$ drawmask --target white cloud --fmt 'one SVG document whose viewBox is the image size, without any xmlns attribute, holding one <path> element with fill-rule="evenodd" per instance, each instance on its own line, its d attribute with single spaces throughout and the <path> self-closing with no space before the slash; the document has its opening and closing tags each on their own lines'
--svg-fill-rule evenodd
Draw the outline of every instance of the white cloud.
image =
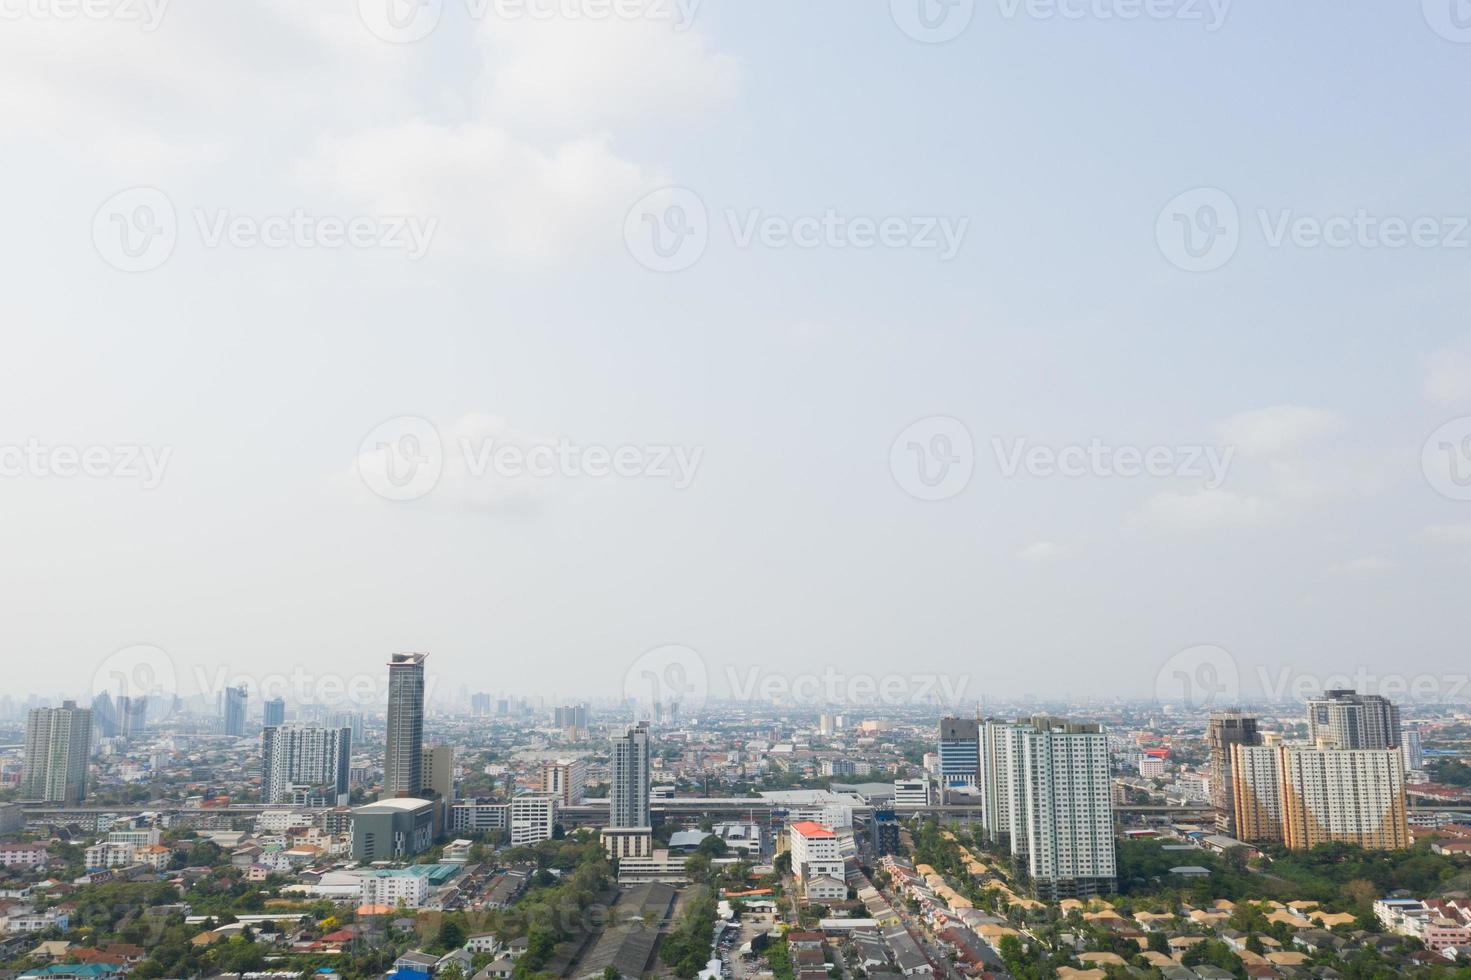
<svg viewBox="0 0 1471 980">
<path fill-rule="evenodd" d="M 599 132 L 645 120 L 665 124 L 696 121 L 709 110 L 732 101 L 740 88 L 741 68 L 735 58 L 713 51 L 707 39 L 697 30 L 677 31 L 667 22 L 655 20 L 563 20 L 547 21 L 519 20 L 495 24 L 495 29 L 479 33 L 489 69 L 483 79 L 482 100 L 488 116 L 522 129 L 557 132 Z"/>
<path fill-rule="evenodd" d="M 1383 574 L 1393 570 L 1397 567 L 1392 561 L 1377 557 L 1363 557 L 1331 564 L 1328 569 L 1330 574 L 1339 575 L 1374 575 Z"/>
<path fill-rule="evenodd" d="M 1450 405 L 1471 399 L 1471 345 L 1464 344 L 1436 352 L 1425 359 L 1426 373 L 1423 389 L 1426 397 L 1441 405 Z"/>
<path fill-rule="evenodd" d="M 1237 413 L 1217 425 L 1218 434 L 1226 444 L 1235 446 L 1243 456 L 1270 456 L 1293 452 L 1309 442 L 1340 430 L 1342 422 L 1337 414 L 1326 410 L 1297 406 L 1283 405 Z"/>
<path fill-rule="evenodd" d="M 1036 563 L 1048 562 L 1065 556 L 1066 550 L 1053 541 L 1038 541 L 1021 550 L 1018 556 L 1021 560 Z"/>
<path fill-rule="evenodd" d="M 159 179 L 224 159 L 223 143 L 258 146 L 260 130 L 301 124 L 318 129 L 327 119 L 357 121 L 408 111 L 404 74 L 414 65 L 404 51 L 373 39 L 358 21 L 354 4 L 301 4 L 291 0 L 257 0 L 246 15 L 228 5 L 167 3 L 154 31 L 133 20 L 32 18 L 7 20 L 0 34 L 0 110 L 9 129 L 21 128 L 64 137 L 47 145 L 68 148 L 84 159 L 106 158 L 111 172 L 132 179 L 128 166 L 153 169 Z"/>
<path fill-rule="evenodd" d="M 1272 519 L 1275 514 L 1275 506 L 1261 497 L 1242 495 L 1224 489 L 1191 493 L 1170 492 L 1157 494 L 1146 501 L 1142 509 L 1130 518 L 1131 525 L 1150 530 L 1180 532 L 1201 532 L 1258 526 Z"/>
<path fill-rule="evenodd" d="M 627 207 L 649 188 L 665 182 L 661 174 L 618 158 L 600 138 L 570 141 L 545 151 L 514 138 L 496 127 L 478 122 L 451 128 L 417 122 L 347 135 L 325 137 L 298 169 L 298 175 L 315 188 L 333 190 L 352 202 L 377 213 L 439 218 L 438 240 L 454 247 L 487 247 L 500 256 L 545 258 L 563 255 L 575 248 L 591 228 L 607 229 L 606 241 L 618 242 Z"/>
<path fill-rule="evenodd" d="M 661 167 L 626 160 L 612 149 L 613 133 L 642 120 L 688 121 L 734 97 L 740 82 L 735 60 L 712 51 L 698 31 L 677 32 L 666 22 L 559 20 L 474 21 L 474 43 L 485 56 L 485 66 L 473 85 L 469 117 L 453 123 L 417 118 L 323 135 L 300 162 L 296 173 L 315 189 L 337 192 L 348 206 L 440 219 L 439 240 L 452 248 L 486 248 L 501 257 L 556 259 L 589 242 L 607 246 L 622 242 L 622 223 L 630 206 L 653 189 L 673 182 Z"/>
<path fill-rule="evenodd" d="M 1425 539 L 1437 544 L 1458 546 L 1471 544 L 1471 522 L 1461 522 L 1456 523 L 1426 526 L 1421 533 Z"/>
</svg>

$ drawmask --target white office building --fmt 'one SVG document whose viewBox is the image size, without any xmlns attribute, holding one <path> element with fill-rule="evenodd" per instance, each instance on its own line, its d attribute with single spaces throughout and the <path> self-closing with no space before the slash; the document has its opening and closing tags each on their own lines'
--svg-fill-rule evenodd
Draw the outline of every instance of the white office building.
<svg viewBox="0 0 1471 980">
<path fill-rule="evenodd" d="M 793 874 L 804 887 L 820 878 L 841 882 L 845 881 L 844 864 L 838 838 L 831 829 L 810 821 L 802 821 L 791 825 L 788 830 Z"/>
<path fill-rule="evenodd" d="M 429 886 L 427 877 L 404 869 L 370 871 L 361 877 L 360 904 L 393 907 L 401 905 L 407 908 L 420 908 L 428 898 Z"/>
<path fill-rule="evenodd" d="M 562 806 L 576 806 L 583 802 L 586 779 L 587 764 L 583 758 L 573 758 L 546 762 L 543 766 L 542 775 L 542 792 L 557 798 Z"/>
<path fill-rule="evenodd" d="M 557 800 L 553 796 L 528 794 L 515 797 L 510 804 L 510 844 L 517 847 L 532 845 L 553 839 L 557 812 Z"/>
<path fill-rule="evenodd" d="M 894 781 L 894 793 L 893 804 L 896 809 L 914 809 L 926 807 L 931 804 L 930 783 L 928 778 L 898 780 Z"/>
</svg>

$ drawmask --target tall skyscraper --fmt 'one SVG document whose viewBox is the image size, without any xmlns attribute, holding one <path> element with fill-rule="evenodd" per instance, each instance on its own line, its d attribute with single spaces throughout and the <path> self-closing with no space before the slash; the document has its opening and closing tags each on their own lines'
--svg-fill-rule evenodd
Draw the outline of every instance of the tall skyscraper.
<svg viewBox="0 0 1471 980">
<path fill-rule="evenodd" d="M 352 741 L 351 730 L 347 728 L 328 729 L 293 725 L 266 727 L 262 733 L 263 779 L 262 798 L 267 803 L 293 803 L 298 792 L 332 799 L 333 805 L 346 805 L 350 790 L 351 749 Z"/>
<path fill-rule="evenodd" d="M 240 737 L 245 734 L 245 723 L 248 692 L 245 686 L 227 688 L 223 691 L 221 708 L 222 730 L 226 736 Z"/>
<path fill-rule="evenodd" d="M 979 724 L 976 720 L 952 717 L 940 719 L 938 753 L 939 773 L 942 786 L 945 790 L 976 787 L 979 764 Z"/>
<path fill-rule="evenodd" d="M 266 700 L 263 705 L 263 726 L 267 728 L 281 726 L 285 721 L 285 699 L 279 698 Z"/>
<path fill-rule="evenodd" d="M 1262 744 L 1256 717 L 1244 715 L 1240 710 L 1232 709 L 1211 714 L 1207 731 L 1207 742 L 1210 754 L 1210 791 L 1217 832 L 1229 836 L 1236 836 L 1236 814 L 1234 801 L 1232 772 L 1233 762 L 1232 747 L 1236 745 L 1255 746 Z"/>
<path fill-rule="evenodd" d="M 423 757 L 424 665 L 428 654 L 420 653 L 392 654 L 389 664 L 389 684 L 384 765 L 383 799 L 419 796 L 423 788 L 422 771 Z"/>
<path fill-rule="evenodd" d="M 651 739 L 647 722 L 641 722 L 614 740 L 612 758 L 612 774 L 610 798 L 610 826 L 614 828 L 647 828 L 652 826 L 650 810 L 651 758 Z"/>
<path fill-rule="evenodd" d="M 1398 748 L 1401 743 L 1401 729 L 1399 709 L 1396 705 L 1380 695 L 1361 695 L 1351 690 L 1328 690 L 1323 697 L 1307 700 L 1310 739 L 1314 745 L 1324 743 L 1340 749 Z"/>
<path fill-rule="evenodd" d="M 1369 849 L 1396 850 L 1412 846 L 1407 813 L 1403 753 L 1399 748 L 1345 749 L 1330 747 L 1326 741 L 1316 746 L 1284 746 L 1274 740 L 1262 747 L 1233 746 L 1237 824 L 1244 842 L 1280 841 L 1291 849 L 1308 849 L 1327 842 L 1350 843 Z"/>
<path fill-rule="evenodd" d="M 1007 841 L 1015 866 L 1039 897 L 1053 901 L 1066 897 L 1087 897 L 1111 891 L 1117 876 L 1107 738 L 1099 726 L 1046 717 L 1037 717 L 1013 723 L 986 721 L 979 777 L 983 798 L 983 826 L 992 839 Z"/>
<path fill-rule="evenodd" d="M 74 701 L 65 701 L 60 708 L 38 708 L 29 712 L 25 751 L 25 767 L 21 788 L 22 798 L 80 806 L 86 795 L 93 718 L 91 709 L 78 708 Z"/>
</svg>

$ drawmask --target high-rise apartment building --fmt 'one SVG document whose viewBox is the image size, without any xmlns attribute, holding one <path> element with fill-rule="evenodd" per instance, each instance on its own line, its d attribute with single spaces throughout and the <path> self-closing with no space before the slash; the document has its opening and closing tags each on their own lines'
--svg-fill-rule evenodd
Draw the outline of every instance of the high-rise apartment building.
<svg viewBox="0 0 1471 980">
<path fill-rule="evenodd" d="M 1265 739 L 1266 744 L 1235 743 L 1229 746 L 1232 764 L 1228 767 L 1234 785 L 1229 794 L 1233 811 L 1231 820 L 1232 836 L 1247 843 L 1281 842 L 1283 838 L 1281 788 L 1282 769 L 1280 763 L 1281 745 L 1274 734 Z"/>
<path fill-rule="evenodd" d="M 565 731 L 571 731 L 575 734 L 585 733 L 588 727 L 590 710 L 588 704 L 582 703 L 576 705 L 562 706 L 554 708 L 554 726 Z"/>
<path fill-rule="evenodd" d="M 422 791 L 424 696 L 424 665 L 428 654 L 420 653 L 392 654 L 389 664 L 389 684 L 382 798 L 417 797 Z"/>
<path fill-rule="evenodd" d="M 222 693 L 221 710 L 222 733 L 227 736 L 240 737 L 244 735 L 248 692 L 245 686 L 225 688 Z"/>
<path fill-rule="evenodd" d="M 1280 841 L 1291 849 L 1308 849 L 1327 842 L 1351 843 L 1369 849 L 1397 850 L 1411 847 L 1406 798 L 1403 754 L 1399 748 L 1349 749 L 1335 748 L 1325 740 L 1317 746 L 1285 746 L 1272 740 L 1265 747 L 1233 747 L 1237 821 L 1241 839 L 1250 843 Z"/>
<path fill-rule="evenodd" d="M 328 727 L 341 728 L 345 727 L 351 729 L 354 744 L 362 744 L 364 740 L 365 720 L 362 712 L 341 711 L 328 714 Z"/>
<path fill-rule="evenodd" d="M 979 724 L 976 720 L 952 717 L 940 719 L 938 752 L 939 774 L 943 789 L 972 788 L 976 786 L 979 766 Z"/>
<path fill-rule="evenodd" d="M 105 691 L 93 698 L 91 709 L 98 736 L 103 738 L 132 737 L 143 734 L 146 724 L 147 698 L 143 696 L 118 695 L 115 699 Z"/>
<path fill-rule="evenodd" d="M 421 773 L 422 784 L 421 791 L 426 795 L 437 796 L 446 808 L 454 802 L 455 794 L 455 756 L 453 747 L 447 745 L 423 746 Z"/>
<path fill-rule="evenodd" d="M 1308 700 L 1309 739 L 1314 745 L 1327 744 L 1340 749 L 1363 749 L 1398 748 L 1401 743 L 1401 729 L 1399 709 L 1396 705 L 1380 695 L 1361 695 L 1351 690 L 1329 690 L 1321 697 Z"/>
<path fill-rule="evenodd" d="M 1424 753 L 1421 732 L 1417 729 L 1407 729 L 1402 734 L 1403 747 L 1406 769 L 1411 770 L 1421 770 L 1424 766 Z"/>
<path fill-rule="evenodd" d="M 1236 814 L 1233 792 L 1232 768 L 1233 764 L 1232 746 L 1258 746 L 1262 742 L 1256 718 L 1244 714 L 1239 710 L 1233 709 L 1214 713 L 1210 717 L 1207 731 L 1210 771 L 1210 793 L 1217 832 L 1229 836 L 1236 836 Z"/>
<path fill-rule="evenodd" d="M 119 695 L 116 701 L 116 710 L 121 735 L 126 738 L 141 736 L 145 732 L 147 718 L 148 700 L 146 696 Z"/>
<path fill-rule="evenodd" d="M 266 700 L 263 705 L 263 727 L 267 728 L 280 726 L 285 723 L 285 699 L 279 698 Z"/>
<path fill-rule="evenodd" d="M 294 803 L 298 793 L 329 799 L 333 805 L 346 805 L 350 789 L 352 731 L 346 728 L 330 729 L 293 725 L 266 727 L 262 733 L 263 776 L 262 799 L 267 803 Z"/>
<path fill-rule="evenodd" d="M 650 815 L 651 752 L 651 739 L 648 723 L 639 723 L 614 740 L 612 756 L 612 770 L 610 800 L 610 826 L 614 828 L 645 828 L 653 826 Z"/>
<path fill-rule="evenodd" d="M 1027 877 L 1035 893 L 1046 900 L 1090 896 L 1113 890 L 1117 876 L 1107 738 L 1098 725 L 1070 722 L 1059 718 L 1038 717 L 1013 723 L 987 721 L 983 727 L 994 730 L 981 743 L 991 751 L 982 755 L 979 779 L 983 797 L 995 795 L 996 799 L 982 804 L 983 826 L 993 839 L 1006 841 L 1017 870 Z"/>
<path fill-rule="evenodd" d="M 25 751 L 25 767 L 21 787 L 21 796 L 26 799 L 80 805 L 86 796 L 93 718 L 91 709 L 78 708 L 75 701 L 64 701 L 60 708 L 39 708 L 29 712 Z"/>
<path fill-rule="evenodd" d="M 542 765 L 542 793 L 556 798 L 561 806 L 574 806 L 583 803 L 587 767 L 584 758 L 551 760 Z"/>
</svg>

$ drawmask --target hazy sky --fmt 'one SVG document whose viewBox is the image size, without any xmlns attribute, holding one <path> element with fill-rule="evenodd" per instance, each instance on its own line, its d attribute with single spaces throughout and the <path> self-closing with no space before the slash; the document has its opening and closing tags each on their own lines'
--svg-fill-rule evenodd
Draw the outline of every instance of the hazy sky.
<svg viewBox="0 0 1471 980">
<path fill-rule="evenodd" d="M 1345 670 L 1454 677 L 1467 669 L 1465 613 L 1470 522 L 1471 366 L 1470 14 L 1447 0 L 1274 2 L 927 0 L 719 0 L 598 19 L 608 3 L 549 0 L 549 20 L 491 0 L 430 0 L 389 20 L 384 0 L 103 1 L 84 17 L 64 0 L 0 0 L 0 131 L 5 132 L 0 307 L 0 625 L 9 694 L 85 689 L 113 651 L 147 643 L 167 652 L 186 690 L 205 672 L 375 672 L 391 650 L 428 650 L 442 686 L 563 696 L 617 693 L 643 652 L 675 643 L 698 651 L 710 690 L 836 670 L 844 676 L 941 676 L 965 694 L 1153 695 L 1159 672 L 1228 664 L 1248 691 L 1262 678 Z M 67 477 L 69 448 L 96 473 Z M 521 474 L 500 445 L 531 451 Z"/>
</svg>

